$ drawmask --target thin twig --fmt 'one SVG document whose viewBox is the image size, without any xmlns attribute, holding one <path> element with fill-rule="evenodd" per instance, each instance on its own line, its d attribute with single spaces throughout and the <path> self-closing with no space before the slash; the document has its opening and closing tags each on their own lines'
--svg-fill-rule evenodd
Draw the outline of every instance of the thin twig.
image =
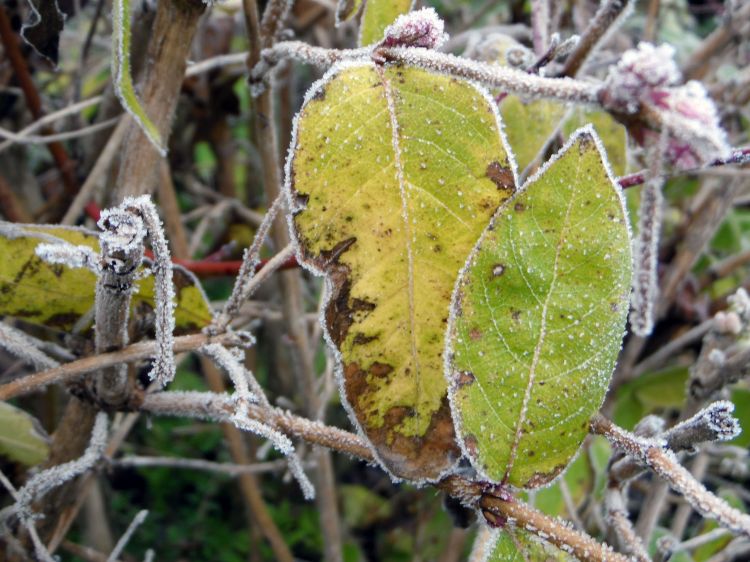
<svg viewBox="0 0 750 562">
<path fill-rule="evenodd" d="M 685 497 L 697 511 L 706 517 L 715 518 L 720 525 L 738 533 L 750 536 L 750 516 L 730 506 L 723 500 L 708 491 L 701 483 L 696 481 L 688 471 L 678 463 L 673 453 L 663 448 L 656 441 L 641 439 L 629 432 L 618 427 L 602 416 L 598 415 L 591 420 L 591 428 L 594 433 L 605 436 L 612 444 L 646 465 Z"/>
<path fill-rule="evenodd" d="M 614 29 L 617 20 L 626 16 L 629 8 L 635 3 L 630 0 L 604 0 L 601 4 L 594 17 L 582 35 L 576 47 L 567 59 L 561 72 L 561 76 L 576 76 L 591 53 L 604 37 Z"/>
<path fill-rule="evenodd" d="M 15 380 L 0 387 L 0 402 L 39 390 L 52 383 L 67 382 L 83 375 L 95 372 L 103 368 L 124 363 L 131 363 L 153 357 L 157 345 L 155 341 L 145 341 L 130 345 L 114 352 L 104 353 L 67 363 L 55 368 L 40 372 Z M 174 350 L 176 353 L 194 350 L 209 343 L 219 343 L 231 345 L 244 345 L 244 341 L 241 335 L 229 332 L 213 336 L 202 334 L 194 334 L 175 338 Z"/>
</svg>

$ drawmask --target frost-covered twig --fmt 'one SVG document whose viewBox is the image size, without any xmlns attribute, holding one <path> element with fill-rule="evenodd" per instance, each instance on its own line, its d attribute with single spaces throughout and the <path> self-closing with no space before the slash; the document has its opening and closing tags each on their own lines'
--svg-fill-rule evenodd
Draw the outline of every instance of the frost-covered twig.
<svg viewBox="0 0 750 562">
<path fill-rule="evenodd" d="M 238 476 L 244 474 L 259 474 L 283 470 L 287 467 L 287 462 L 281 459 L 272 461 L 252 464 L 242 464 L 228 463 L 178 457 L 160 457 L 127 455 L 111 461 L 111 465 L 115 467 L 166 467 L 180 469 L 208 471 L 231 476 Z"/>
<path fill-rule="evenodd" d="M 144 251 L 143 241 L 147 233 L 142 220 L 124 205 L 102 211 L 98 224 L 102 231 L 99 238 L 101 250 L 100 262 L 101 272 L 97 281 L 95 297 L 95 346 L 98 353 L 122 347 L 128 343 L 127 324 L 131 299 L 134 292 L 138 269 L 142 262 Z M 124 365 L 116 365 L 102 371 L 95 381 L 95 394 L 106 403 L 119 406 L 126 403 L 130 398 L 128 376 Z"/>
<path fill-rule="evenodd" d="M 622 489 L 618 487 L 609 487 L 605 493 L 606 520 L 615 531 L 619 539 L 621 547 L 624 547 L 626 552 L 632 555 L 634 559 L 640 562 L 650 562 L 650 558 L 641 540 L 636 534 L 628 515 Z"/>
<path fill-rule="evenodd" d="M 666 448 L 676 453 L 684 451 L 694 452 L 697 446 L 702 443 L 731 440 L 739 434 L 740 428 L 737 421 L 732 415 L 735 406 L 730 402 L 724 401 L 719 401 L 711 404 L 691 417 L 665 431 L 663 429 L 665 423 L 663 419 L 653 415 L 643 418 L 636 427 L 634 434 L 640 438 L 652 438 L 663 444 Z M 612 486 L 621 486 L 643 473 L 645 469 L 642 463 L 636 458 L 628 456 L 613 460 L 610 467 L 610 482 Z"/>
<path fill-rule="evenodd" d="M 705 517 L 714 518 L 722 526 L 734 532 L 750 536 L 750 516 L 730 506 L 723 500 L 711 493 L 680 464 L 671 450 L 665 448 L 663 442 L 652 439 L 643 439 L 615 425 L 600 414 L 591 420 L 591 428 L 593 432 L 604 436 L 617 448 L 622 450 L 650 468 L 676 491 L 682 494 L 695 510 Z"/>
<path fill-rule="evenodd" d="M 25 333 L 10 326 L 4 322 L 0 322 L 0 348 L 4 349 L 11 354 L 21 359 L 26 363 L 31 365 L 38 369 L 48 369 L 58 367 L 59 363 L 39 349 L 36 341 Z"/>
<path fill-rule="evenodd" d="M 275 218 L 278 212 L 283 205 L 283 197 L 279 195 L 269 208 L 257 230 L 251 246 L 245 250 L 241 267 L 231 294 L 222 311 L 214 321 L 211 328 L 218 332 L 224 330 L 229 323 L 239 312 L 241 305 L 251 296 L 253 291 L 258 285 L 252 282 L 256 274 L 257 267 L 260 262 L 260 252 Z M 274 270 L 267 268 L 266 275 Z"/>
<path fill-rule="evenodd" d="M 200 351 L 215 361 L 230 377 L 235 387 L 235 394 L 233 398 L 235 410 L 229 421 L 240 429 L 255 433 L 269 440 L 277 450 L 287 458 L 290 471 L 297 480 L 306 499 L 313 499 L 315 495 L 314 488 L 303 470 L 301 462 L 297 456 L 292 443 L 287 436 L 261 421 L 249 417 L 247 411 L 250 406 L 256 404 L 267 410 L 271 409 L 262 389 L 255 379 L 229 350 L 218 344 L 213 344 L 202 347 Z M 249 391 L 252 385 L 253 391 Z"/>
<path fill-rule="evenodd" d="M 575 76 L 582 67 L 589 56 L 597 46 L 603 42 L 603 38 L 617 29 L 619 23 L 625 20 L 631 11 L 635 2 L 631 0 L 604 0 L 578 42 L 576 47 L 566 61 L 561 74 L 565 76 Z"/>
<path fill-rule="evenodd" d="M 115 562 L 124 549 L 135 531 L 145 520 L 149 512 L 145 509 L 138 512 L 131 522 L 125 532 L 118 541 L 108 557 L 106 562 Z"/>
<path fill-rule="evenodd" d="M 639 211 L 638 235 L 633 253 L 634 263 L 633 290 L 631 296 L 632 309 L 629 320 L 632 330 L 636 335 L 645 337 L 651 334 L 655 320 L 655 305 L 658 294 L 658 264 L 659 244 L 662 221 L 663 203 L 662 152 L 661 147 L 653 147 L 650 154 L 653 163 L 650 168 L 651 176 L 644 186 L 641 196 Z"/>
<path fill-rule="evenodd" d="M 173 274 L 170 254 L 160 218 L 149 196 L 142 196 L 134 199 L 128 198 L 123 202 L 123 206 L 131 206 L 139 212 L 149 236 L 154 257 L 152 268 L 154 276 L 156 309 L 155 314 L 155 335 L 158 348 L 153 367 L 149 374 L 150 378 L 163 386 L 174 378 L 176 367 L 174 361 L 174 338 L 173 334 L 175 325 L 174 312 L 174 299 Z"/>
<path fill-rule="evenodd" d="M 89 445 L 81 457 L 72 461 L 52 467 L 41 472 L 30 478 L 24 487 L 19 490 L 18 498 L 13 510 L 23 519 L 33 519 L 32 503 L 40 498 L 53 489 L 91 469 L 101 457 L 106 445 L 108 418 L 106 413 L 99 411 L 94 424 Z"/>
<path fill-rule="evenodd" d="M 157 341 L 142 341 L 114 352 L 104 353 L 84 358 L 18 379 L 4 385 L 0 385 L 0 400 L 7 400 L 40 390 L 49 384 L 69 381 L 89 373 L 93 373 L 109 367 L 139 361 L 153 356 L 157 349 Z M 231 332 L 213 336 L 202 334 L 193 334 L 175 338 L 174 353 L 180 353 L 194 350 L 210 342 L 223 343 L 229 345 L 243 345 L 247 344 L 244 334 Z"/>
<path fill-rule="evenodd" d="M 481 500 L 481 507 L 503 518 L 515 521 L 517 526 L 528 530 L 543 539 L 573 554 L 583 560 L 602 562 L 628 562 L 627 557 L 614 552 L 606 545 L 597 542 L 586 534 L 570 528 L 563 521 L 552 518 L 519 501 L 505 501 L 493 496 L 481 496 L 487 484 L 474 482 L 455 475 L 446 478 L 438 484 L 439 488 L 455 497 L 474 502 Z M 356 457 L 368 462 L 375 462 L 372 450 L 362 438 L 349 432 L 290 414 L 275 408 L 267 409 L 252 405 L 247 410 L 248 416 L 271 426 L 282 432 L 298 437 L 312 444 L 318 445 Z M 224 421 L 234 412 L 234 404 L 228 396 L 218 394 L 195 392 L 164 392 L 146 395 L 140 409 L 156 415 L 165 415 Z"/>
</svg>

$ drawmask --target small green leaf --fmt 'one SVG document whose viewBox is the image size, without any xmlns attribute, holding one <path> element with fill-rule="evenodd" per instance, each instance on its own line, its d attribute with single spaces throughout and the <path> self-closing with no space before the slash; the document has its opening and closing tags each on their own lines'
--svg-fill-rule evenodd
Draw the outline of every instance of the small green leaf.
<svg viewBox="0 0 750 562">
<path fill-rule="evenodd" d="M 162 156 L 166 156 L 167 150 L 157 126 L 150 119 L 137 97 L 132 80 L 130 63 L 131 41 L 131 21 L 132 13 L 130 0 L 114 0 L 112 8 L 112 75 L 116 94 L 124 109 L 130 114 L 149 140 Z"/>
<path fill-rule="evenodd" d="M 359 426 L 369 438 L 384 466 L 402 478 L 436 479 L 454 464 L 459 455 L 447 399 L 447 383 L 443 375 L 442 353 L 451 292 L 463 262 L 497 208 L 514 190 L 515 176 L 501 138 L 499 119 L 487 94 L 470 83 L 410 67 L 381 67 L 369 62 L 336 66 L 308 95 L 298 117 L 287 172 L 287 187 L 292 204 L 294 236 L 300 245 L 301 262 L 327 277 L 330 294 L 324 317 L 330 342 L 336 347 L 342 367 L 342 394 Z"/>
<path fill-rule="evenodd" d="M 25 412 L 5 402 L 0 402 L 0 455 L 28 466 L 39 464 L 48 457 L 49 447 L 46 437 L 37 429 L 34 418 Z"/>
<path fill-rule="evenodd" d="M 380 41 L 383 37 L 386 28 L 393 23 L 399 15 L 406 14 L 413 8 L 415 0 L 365 0 L 365 7 L 361 22 L 359 46 L 367 46 Z"/>
<path fill-rule="evenodd" d="M 518 96 L 508 95 L 501 102 L 500 109 L 507 137 L 515 156 L 519 171 L 523 171 L 541 152 L 548 145 L 566 112 L 565 104 L 547 100 L 538 100 L 525 103 Z"/>
<path fill-rule="evenodd" d="M 572 562 L 576 559 L 552 545 L 543 541 L 529 532 L 509 525 L 503 529 L 491 531 L 496 535 L 493 539 L 495 541 L 491 551 L 484 561 L 489 562 L 523 562 L 534 561 L 557 562 Z"/>
<path fill-rule="evenodd" d="M 96 275 L 87 269 L 75 269 L 46 263 L 36 256 L 35 250 L 38 243 L 55 241 L 87 246 L 99 252 L 98 234 L 81 228 L 33 225 L 9 225 L 0 223 L 4 228 L 0 232 L 0 255 L 4 256 L 0 264 L 0 313 L 16 317 L 28 322 L 68 331 L 83 316 L 91 311 L 94 306 Z M 212 319 L 209 305 L 197 279 L 189 271 L 175 265 L 173 271 L 176 300 L 176 333 L 194 332 L 208 325 Z M 136 314 L 144 309 L 153 311 L 155 307 L 153 275 L 137 281 L 138 291 L 132 296 L 131 313 Z"/>
<path fill-rule="evenodd" d="M 521 488 L 535 488 L 549 483 L 566 468 L 588 432 L 589 418 L 598 410 L 606 392 L 623 336 L 630 288 L 632 264 L 629 229 L 622 195 L 608 170 L 603 151 L 591 126 L 578 131 L 564 148 L 514 198 L 503 205 L 481 237 L 459 277 L 453 297 L 446 352 L 452 410 L 463 449 L 475 468 L 486 478 Z"/>
</svg>

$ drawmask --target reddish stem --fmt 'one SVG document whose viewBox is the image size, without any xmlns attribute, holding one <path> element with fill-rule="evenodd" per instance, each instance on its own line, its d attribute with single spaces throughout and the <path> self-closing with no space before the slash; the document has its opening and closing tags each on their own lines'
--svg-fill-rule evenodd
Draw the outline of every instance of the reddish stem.
<svg viewBox="0 0 750 562">
<path fill-rule="evenodd" d="M 697 172 L 706 168 L 716 167 L 733 164 L 746 164 L 750 163 L 750 147 L 745 147 L 733 151 L 728 157 L 714 160 L 704 167 L 692 170 L 686 170 L 680 173 L 690 173 Z M 635 173 L 620 177 L 618 180 L 619 185 L 624 189 L 636 186 L 645 183 L 647 175 L 647 171 L 643 170 Z"/>
</svg>

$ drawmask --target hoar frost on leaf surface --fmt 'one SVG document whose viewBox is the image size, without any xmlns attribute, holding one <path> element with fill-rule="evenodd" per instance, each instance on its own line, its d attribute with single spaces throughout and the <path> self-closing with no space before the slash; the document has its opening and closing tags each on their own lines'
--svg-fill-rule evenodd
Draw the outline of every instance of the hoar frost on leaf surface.
<svg viewBox="0 0 750 562">
<path fill-rule="evenodd" d="M 432 481 L 452 467 L 458 456 L 442 370 L 442 351 L 451 293 L 461 265 L 498 206 L 514 192 L 516 170 L 506 147 L 495 105 L 485 92 L 470 83 L 416 68 L 348 62 L 337 65 L 312 87 L 297 118 L 286 169 L 286 188 L 291 208 L 290 229 L 298 244 L 299 262 L 327 279 L 328 302 L 323 316 L 327 339 L 337 353 L 342 395 L 354 422 L 369 439 L 381 464 L 397 477 Z"/>
<path fill-rule="evenodd" d="M 607 166 L 605 153 L 592 127 L 588 126 L 575 133 L 564 147 L 500 209 L 470 255 L 456 283 L 446 338 L 446 368 L 451 406 L 463 452 L 485 478 L 520 488 L 532 488 L 548 484 L 567 467 L 588 432 L 589 418 L 598 410 L 604 397 L 622 341 L 632 270 L 629 225 L 622 196 Z"/>
</svg>

